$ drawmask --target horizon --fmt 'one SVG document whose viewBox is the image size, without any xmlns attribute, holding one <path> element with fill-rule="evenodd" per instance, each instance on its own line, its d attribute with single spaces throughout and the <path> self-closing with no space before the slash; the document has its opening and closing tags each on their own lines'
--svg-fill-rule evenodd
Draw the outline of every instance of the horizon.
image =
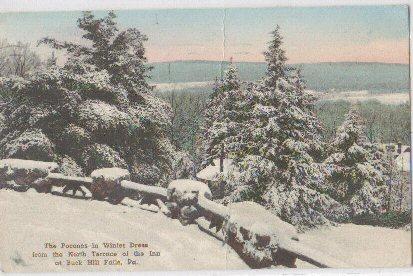
<svg viewBox="0 0 413 276">
<path fill-rule="evenodd" d="M 279 24 L 288 64 L 355 62 L 368 62 L 402 64 L 409 64 L 409 28 L 408 5 L 393 5 L 391 6 L 341 6 L 319 7 L 281 7 L 259 8 L 223 8 L 183 9 L 115 10 L 120 29 L 135 27 L 149 38 L 145 43 L 146 55 L 149 63 L 201 60 L 206 61 L 228 61 L 232 58 L 234 62 L 264 62 L 263 54 L 271 37 L 269 33 Z M 36 45 L 38 40 L 47 36 L 66 41 L 81 43 L 82 32 L 76 27 L 76 20 L 81 15 L 80 11 L 0 13 L 0 40 L 4 39 L 12 43 L 19 41 Z M 50 56 L 53 50 L 46 46 L 31 47 L 44 59 Z M 92 11 L 96 17 L 106 16 L 107 11 Z M 55 52 L 60 60 L 66 57 L 60 52 Z"/>
<path fill-rule="evenodd" d="M 286 65 L 308 64 L 326 64 L 330 63 L 337 64 L 341 63 L 342 64 L 347 63 L 368 64 L 377 64 L 398 65 L 409 65 L 409 63 L 387 62 L 365 61 L 333 61 L 311 62 L 305 62 L 291 63 L 287 61 Z M 184 60 L 173 60 L 146 62 L 149 64 L 169 63 L 188 62 L 204 62 L 229 63 L 235 63 L 233 64 L 240 63 L 257 63 L 264 64 L 267 62 L 263 61 L 243 61 L 211 60 L 207 60 L 197 59 L 189 60 L 191 59 L 186 60 L 182 59 Z"/>
</svg>

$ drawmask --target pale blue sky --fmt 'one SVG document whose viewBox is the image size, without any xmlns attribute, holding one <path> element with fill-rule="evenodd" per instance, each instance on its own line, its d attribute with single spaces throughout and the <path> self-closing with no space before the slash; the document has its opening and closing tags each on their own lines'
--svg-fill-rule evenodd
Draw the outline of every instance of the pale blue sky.
<svg viewBox="0 0 413 276">
<path fill-rule="evenodd" d="M 367 61 L 408 63 L 408 6 L 348 6 L 342 7 L 240 8 L 219 9 L 141 10 L 116 11 L 121 28 L 136 27 L 148 36 L 149 40 L 146 44 L 149 61 L 186 60 L 228 60 L 231 56 L 236 61 L 263 61 L 262 54 L 270 37 L 269 33 L 278 23 L 285 39 L 285 48 L 290 62 Z M 6 39 L 13 42 L 20 40 L 35 45 L 37 40 L 45 36 L 54 37 L 61 40 L 79 41 L 80 33 L 76 26 L 76 19 L 80 16 L 81 12 L 39 12 L 35 13 L 0 13 L 0 39 Z M 50 54 L 46 48 L 42 47 L 37 50 L 43 55 Z M 95 14 L 101 17 L 106 12 L 100 11 Z M 223 52 L 224 30 L 225 32 L 225 51 Z M 225 21 L 225 31 L 222 25 Z"/>
</svg>

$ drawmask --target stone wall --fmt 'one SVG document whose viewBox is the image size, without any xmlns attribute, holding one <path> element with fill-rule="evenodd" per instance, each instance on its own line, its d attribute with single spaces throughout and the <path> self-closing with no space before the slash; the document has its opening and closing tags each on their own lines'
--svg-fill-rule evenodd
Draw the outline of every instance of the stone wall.
<svg viewBox="0 0 413 276">
<path fill-rule="evenodd" d="M 197 224 L 199 229 L 231 246 L 248 265 L 252 268 L 285 267 L 295 267 L 295 260 L 299 258 L 318 267 L 349 267 L 345 264 L 303 246 L 299 241 L 296 229 L 290 224 L 282 220 L 259 204 L 252 202 L 243 202 L 233 203 L 225 206 L 212 201 L 212 194 L 207 184 L 198 181 L 186 179 L 180 179 L 170 182 L 167 188 L 144 185 L 130 181 L 128 171 L 120 168 L 104 168 L 93 171 L 90 177 L 70 177 L 55 172 L 58 168 L 57 163 L 12 159 L 0 160 L 0 181 L 1 187 L 17 187 L 21 190 L 33 188 L 40 192 L 51 192 L 53 186 L 64 187 L 75 191 L 84 187 L 91 191 L 93 199 L 106 200 L 114 204 L 120 203 L 126 196 L 140 200 L 140 207 L 155 212 L 160 212 L 173 219 L 178 219 L 183 225 Z"/>
</svg>

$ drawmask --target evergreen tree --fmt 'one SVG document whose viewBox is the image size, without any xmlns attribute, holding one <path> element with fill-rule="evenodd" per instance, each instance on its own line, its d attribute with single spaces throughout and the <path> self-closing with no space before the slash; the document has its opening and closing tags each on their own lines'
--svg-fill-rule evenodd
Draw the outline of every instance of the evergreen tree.
<svg viewBox="0 0 413 276">
<path fill-rule="evenodd" d="M 326 223 L 329 219 L 340 220 L 346 218 L 346 210 L 337 202 L 328 196 L 321 193 L 323 181 L 322 166 L 316 162 L 321 158 L 321 125 L 313 112 L 315 97 L 306 90 L 299 70 L 292 70 L 287 67 L 285 53 L 281 47 L 282 42 L 278 25 L 272 35 L 268 51 L 264 53 L 268 65 L 266 75 L 262 82 L 254 86 L 252 98 L 252 115 L 248 125 L 245 149 L 237 154 L 241 173 L 226 181 L 233 184 L 233 191 L 226 200 L 232 201 L 243 200 L 251 200 L 267 206 L 282 218 L 294 224 L 305 224 L 309 226 Z"/>
<path fill-rule="evenodd" d="M 350 206 L 353 215 L 357 215 L 363 213 L 377 213 L 384 207 L 385 201 L 385 193 L 386 189 L 385 182 L 383 156 L 383 152 L 379 150 L 377 144 L 371 144 L 368 140 L 365 134 L 363 123 L 356 109 L 352 108 L 347 115 L 343 124 L 339 127 L 335 136 L 330 143 L 329 151 L 329 155 L 325 161 L 329 169 L 329 180 L 332 184 L 330 194 L 339 201 Z"/>
<path fill-rule="evenodd" d="M 213 92 L 205 109 L 203 130 L 204 136 L 204 163 L 209 164 L 215 159 L 220 159 L 220 170 L 223 170 L 222 163 L 224 158 L 228 157 L 228 154 L 235 150 L 238 141 L 240 129 L 239 124 L 245 116 L 241 114 L 245 111 L 242 105 L 244 95 L 238 75 L 237 69 L 231 63 L 225 72 L 223 80 L 215 83 Z"/>
<path fill-rule="evenodd" d="M 266 77 L 265 82 L 265 86 L 270 87 L 276 87 L 278 78 L 282 78 L 287 76 L 286 72 L 288 71 L 286 65 L 287 57 L 286 59 L 285 51 L 281 48 L 282 44 L 282 37 L 280 33 L 280 27 L 277 25 L 274 31 L 271 32 L 272 38 L 268 46 L 268 50 L 264 52 L 265 60 L 267 64 Z"/>
<path fill-rule="evenodd" d="M 92 13 L 86 11 L 78 21 L 78 27 L 84 32 L 83 37 L 87 42 L 79 44 L 57 41 L 52 38 L 45 38 L 39 43 L 44 43 L 58 50 L 65 50 L 68 58 L 62 68 L 52 64 L 43 70 L 34 73 L 25 78 L 9 78 L 2 81 L 12 92 L 12 99 L 2 113 L 6 119 L 6 126 L 0 130 L 0 158 L 20 158 L 59 162 L 65 173 L 77 175 L 88 174 L 94 169 L 114 166 L 128 168 L 133 180 L 152 185 L 161 185 L 171 176 L 174 162 L 175 151 L 166 134 L 170 124 L 170 110 L 168 105 L 154 96 L 147 81 L 150 68 L 146 64 L 145 50 L 143 44 L 147 38 L 136 29 L 119 30 L 113 12 L 102 18 L 95 18 Z"/>
</svg>

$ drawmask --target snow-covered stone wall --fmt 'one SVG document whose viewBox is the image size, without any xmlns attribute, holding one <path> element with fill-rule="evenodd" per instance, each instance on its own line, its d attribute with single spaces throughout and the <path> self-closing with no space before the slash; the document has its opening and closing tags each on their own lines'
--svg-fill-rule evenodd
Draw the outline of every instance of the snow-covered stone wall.
<svg viewBox="0 0 413 276">
<path fill-rule="evenodd" d="M 199 229 L 230 245 L 251 268 L 261 268 L 277 266 L 295 267 L 295 260 L 299 258 L 320 267 L 345 267 L 346 265 L 302 246 L 298 240 L 297 232 L 294 226 L 282 220 L 259 204 L 252 202 L 245 202 L 233 203 L 225 206 L 212 201 L 212 194 L 207 184 L 198 181 L 186 179 L 180 179 L 170 182 L 167 188 L 143 185 L 129 180 L 130 175 L 127 170 L 119 168 L 104 168 L 93 171 L 90 177 L 79 177 L 67 176 L 55 172 L 58 168 L 57 164 L 53 163 L 13 159 L 0 160 L 0 184 L 4 187 L 11 184 L 28 188 L 32 187 L 41 192 L 50 192 L 53 186 L 67 186 L 72 190 L 83 186 L 90 190 L 94 199 L 102 200 L 106 199 L 113 204 L 119 204 L 125 196 L 141 200 L 141 205 L 147 209 L 156 212 L 160 211 L 169 217 L 180 220 L 183 225 L 192 224 L 197 224 Z"/>
</svg>

